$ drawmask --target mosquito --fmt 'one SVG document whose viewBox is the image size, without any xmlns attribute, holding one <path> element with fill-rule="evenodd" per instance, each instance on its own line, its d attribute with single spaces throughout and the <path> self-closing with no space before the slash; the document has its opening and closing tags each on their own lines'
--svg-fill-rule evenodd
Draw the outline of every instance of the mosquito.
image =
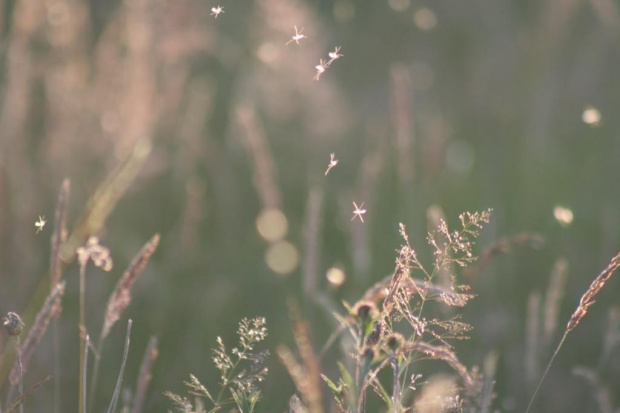
<svg viewBox="0 0 620 413">
<path fill-rule="evenodd" d="M 211 10 L 212 13 L 210 15 L 214 16 L 214 18 L 216 18 L 222 13 L 224 13 L 223 7 L 218 5 L 217 7 L 213 7 Z"/>
<path fill-rule="evenodd" d="M 298 31 L 297 26 L 294 26 L 295 31 L 295 35 L 292 36 L 291 40 L 290 40 L 284 45 L 287 45 L 294 41 L 298 46 L 301 39 L 307 38 L 308 37 L 301 33 L 303 33 L 304 27 L 303 27 L 299 30 Z"/>
<path fill-rule="evenodd" d="M 35 227 L 37 227 L 37 229 L 36 233 L 38 234 L 42 230 L 46 223 L 45 217 L 39 216 L 39 220 L 36 222 L 35 223 Z"/>
<path fill-rule="evenodd" d="M 327 170 L 326 170 L 325 175 L 326 177 L 330 170 L 338 164 L 338 160 L 336 159 L 335 158 L 335 153 L 331 153 L 330 155 L 330 159 Z"/>
<path fill-rule="evenodd" d="M 315 76 L 314 75 L 314 80 L 319 80 L 320 76 L 325 72 L 329 65 L 329 64 L 322 59 L 320 59 L 320 61 L 319 65 L 315 66 L 316 72 L 317 72 Z"/>
<path fill-rule="evenodd" d="M 353 221 L 356 217 L 360 217 L 359 218 L 362 223 L 364 222 L 363 217 L 362 215 L 366 213 L 367 212 L 366 209 L 362 209 L 364 205 L 363 201 L 359 208 L 355 202 L 353 202 L 355 209 L 353 212 L 354 214 L 353 218 L 350 220 Z"/>
<path fill-rule="evenodd" d="M 334 51 L 330 52 L 328 55 L 330 58 L 328 65 L 331 65 L 332 61 L 333 62 L 344 55 L 339 53 L 341 48 L 342 47 L 339 46 L 335 47 Z"/>
</svg>

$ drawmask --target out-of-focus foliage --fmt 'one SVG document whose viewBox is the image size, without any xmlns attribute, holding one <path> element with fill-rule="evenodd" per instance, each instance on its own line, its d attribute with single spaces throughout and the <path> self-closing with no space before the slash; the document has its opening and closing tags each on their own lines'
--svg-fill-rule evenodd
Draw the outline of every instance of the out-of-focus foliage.
<svg viewBox="0 0 620 413">
<path fill-rule="evenodd" d="M 132 291 L 133 300 L 124 317 L 135 320 L 124 384 L 134 389 L 142 353 L 152 335 L 159 335 L 161 345 L 144 411 L 162 411 L 170 407 L 162 392 L 180 392 L 182 380 L 191 372 L 207 386 L 219 378 L 212 372 L 210 348 L 218 335 L 228 343 L 242 317 L 265 316 L 271 333 L 265 343 L 271 347 L 292 341 L 286 300 L 297 298 L 312 329 L 313 344 L 319 349 L 337 325 L 329 310 L 344 312 L 339 300 L 356 301 L 367 289 L 393 271 L 401 221 L 407 226 L 413 248 L 427 255 L 426 230 L 442 216 L 453 223 L 460 212 L 494 208 L 493 220 L 481 235 L 480 248 L 500 242 L 499 255 L 459 282 L 470 282 L 475 296 L 462 318 L 474 327 L 469 341 L 459 343 L 455 350 L 467 365 L 496 366 L 496 409 L 523 411 L 559 333 L 590 282 L 620 247 L 620 117 L 620 54 L 620 6 L 612 0 L 432 0 L 242 0 L 114 0 L 4 0 L 0 2 L 0 314 L 33 312 L 49 270 L 49 241 L 57 195 L 64 177 L 71 180 L 68 221 L 71 229 L 100 182 L 131 152 L 138 141 L 150 141 L 152 150 L 146 164 L 97 235 L 109 246 L 116 267 L 111 275 L 94 269 L 87 274 L 87 327 L 95 340 L 110 292 L 136 252 L 155 233 L 161 234 L 160 246 Z M 571 333 L 539 396 L 540 411 L 576 412 L 595 411 L 597 390 L 619 388 L 620 357 L 609 334 L 607 311 L 615 304 L 618 281 L 612 278 L 578 329 Z M 78 382 L 78 325 L 77 267 L 75 263 L 65 270 L 66 290 L 60 321 L 61 411 L 74 411 Z M 106 406 L 114 390 L 123 349 L 124 330 L 112 329 L 104 355 L 96 405 Z M 284 411 L 295 387 L 274 357 L 257 411 Z M 543 324 L 543 302 L 556 261 L 564 263 L 565 291 L 557 312 L 557 330 Z M 27 388 L 53 370 L 53 335 L 47 334 L 24 377 Z M 44 385 L 26 404 L 41 412 L 53 398 L 53 385 Z M 334 360 L 343 358 L 336 345 L 325 354 L 323 369 L 338 373 Z M 315 81 L 316 66 L 338 47 L 340 56 Z M 537 232 L 546 243 L 508 242 L 524 232 Z M 353 201 L 365 209 L 364 222 L 353 218 Z M 577 365 L 588 371 L 589 381 L 570 372 Z M 288 44 L 297 26 L 306 37 Z M 46 216 L 47 226 L 37 233 L 38 216 Z M 433 374 L 423 363 L 414 373 Z M 326 175 L 332 152 L 338 162 Z M 219 5 L 224 13 L 211 15 Z"/>
</svg>

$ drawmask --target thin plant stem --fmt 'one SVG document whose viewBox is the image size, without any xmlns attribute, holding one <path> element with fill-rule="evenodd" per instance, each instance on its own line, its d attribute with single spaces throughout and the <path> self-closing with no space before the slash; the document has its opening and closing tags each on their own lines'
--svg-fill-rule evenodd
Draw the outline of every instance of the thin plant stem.
<svg viewBox="0 0 620 413">
<path fill-rule="evenodd" d="M 128 322 L 126 336 L 123 358 L 119 375 L 113 396 L 111 402 L 107 411 L 107 413 L 113 413 L 115 412 L 122 385 L 122 382 L 126 363 L 129 349 L 131 329 L 132 327 L 132 322 L 131 318 Z"/>
<path fill-rule="evenodd" d="M 531 398 L 525 413 L 529 413 L 530 410 L 544 380 L 549 371 L 552 364 L 563 344 L 570 330 L 565 330 L 564 334 L 561 340 L 553 354 L 540 380 L 539 381 L 537 386 Z"/>
<path fill-rule="evenodd" d="M 87 401 L 85 396 L 87 387 L 87 375 L 88 355 L 88 351 L 90 344 L 90 340 L 89 335 L 86 335 L 85 344 L 83 353 L 84 361 L 82 379 L 81 385 L 82 387 L 82 393 L 84 396 L 82 407 L 82 413 L 87 413 L 87 408 L 86 403 Z"/>
<path fill-rule="evenodd" d="M 80 310 L 79 308 L 80 318 L 79 332 L 80 338 L 80 349 L 85 348 L 85 271 L 87 263 L 85 262 L 80 264 L 79 281 L 79 298 Z M 84 365 L 85 361 L 84 356 L 84 352 L 80 351 L 79 376 L 79 382 L 81 383 L 85 380 L 84 375 Z M 80 385 L 79 392 L 79 398 L 78 411 L 80 411 L 85 402 L 85 398 L 84 389 Z"/>
<path fill-rule="evenodd" d="M 399 367 L 398 360 L 395 356 L 392 361 L 393 373 L 393 381 L 392 404 L 392 408 L 395 413 L 400 413 L 401 409 L 400 401 L 400 397 L 401 389 L 400 391 L 399 371 Z"/>
<path fill-rule="evenodd" d="M 92 411 L 95 397 L 96 387 L 98 380 L 98 375 L 103 347 L 104 342 L 106 337 L 101 336 L 98 343 L 94 360 L 94 365 L 91 380 L 90 388 L 88 393 L 89 399 L 89 410 Z"/>
<path fill-rule="evenodd" d="M 19 337 L 15 337 L 15 345 L 17 352 L 19 371 L 19 383 L 18 385 L 19 397 L 23 397 L 23 368 L 22 364 L 21 355 L 20 341 Z M 19 408 L 20 412 L 21 413 L 23 413 L 23 404 L 20 404 Z"/>
<path fill-rule="evenodd" d="M 59 413 L 60 393 L 60 359 L 59 352 L 60 346 L 58 328 L 58 321 L 57 317 L 54 321 L 53 330 L 53 349 L 54 355 L 53 369 L 54 373 L 53 394 L 54 394 L 53 409 L 54 413 Z"/>
</svg>

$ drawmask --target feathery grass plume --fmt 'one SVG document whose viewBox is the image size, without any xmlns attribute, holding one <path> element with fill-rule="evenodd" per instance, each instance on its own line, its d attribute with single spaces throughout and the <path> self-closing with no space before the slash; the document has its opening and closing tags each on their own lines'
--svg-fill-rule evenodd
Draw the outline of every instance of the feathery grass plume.
<svg viewBox="0 0 620 413">
<path fill-rule="evenodd" d="M 338 317 L 343 326 L 341 330 L 348 329 L 358 345 L 352 355 L 355 361 L 355 380 L 344 367 L 340 365 L 341 375 L 338 384 L 323 376 L 342 411 L 364 412 L 367 392 L 371 388 L 385 404 L 388 410 L 399 412 L 408 405 L 418 376 L 407 374 L 411 363 L 424 358 L 443 360 L 457 372 L 463 383 L 465 400 L 458 393 L 455 397 L 461 402 L 469 401 L 479 394 L 482 388 L 482 382 L 476 370 L 469 371 L 457 358 L 448 340 L 467 338 L 466 333 L 472 329 L 470 325 L 458 320 L 458 316 L 446 320 L 428 319 L 424 316 L 425 303 L 432 299 L 450 306 L 463 306 L 474 296 L 460 291 L 467 291 L 468 286 L 455 285 L 454 267 L 466 267 L 477 259 L 473 254 L 473 239 L 479 235 L 479 229 L 490 220 L 491 209 L 481 212 L 460 214 L 461 230 L 451 231 L 443 219 L 436 219 L 437 229 L 428 233 L 428 243 L 434 250 L 432 270 L 427 270 L 410 243 L 404 225 L 400 223 L 399 232 L 404 242 L 397 251 L 394 273 L 370 288 L 353 307 L 346 305 L 349 317 Z M 388 366 L 392 368 L 391 395 L 386 389 L 380 379 L 379 373 Z M 450 285 L 443 287 L 432 283 L 442 270 L 450 276 Z M 407 339 L 399 332 L 404 332 L 406 324 L 412 329 Z M 413 277 L 419 273 L 423 276 L 421 280 Z"/>
<path fill-rule="evenodd" d="M 132 324 L 132 320 L 130 319 L 128 320 L 127 329 L 123 357 L 121 367 L 113 395 L 110 404 L 108 408 L 107 413 L 115 413 L 117 404 L 121 389 L 123 377 L 129 349 Z"/>
<path fill-rule="evenodd" d="M 62 275 L 62 261 L 60 257 L 60 253 L 61 245 L 66 241 L 67 237 L 66 221 L 67 215 L 67 208 L 70 192 L 70 182 L 68 178 L 64 179 L 59 193 L 55 215 L 53 233 L 51 239 L 50 266 L 50 285 L 52 290 L 60 280 Z"/>
<path fill-rule="evenodd" d="M 78 248 L 85 244 L 90 237 L 98 233 L 122 196 L 144 165 L 151 151 L 151 143 L 147 140 L 142 140 L 137 142 L 131 154 L 113 171 L 108 176 L 98 187 L 88 202 L 86 209 L 65 243 L 61 246 L 60 253 L 61 259 L 66 262 L 72 261 L 77 253 Z"/>
<path fill-rule="evenodd" d="M 6 409 L 6 413 L 10 413 L 14 411 L 17 407 L 22 406 L 25 400 L 26 400 L 32 396 L 36 390 L 51 379 L 51 376 L 47 376 L 47 377 L 40 381 L 35 384 L 31 387 L 25 392 L 9 404 Z"/>
<path fill-rule="evenodd" d="M 94 402 L 94 398 L 98 380 L 98 375 L 103 347 L 105 340 L 109 334 L 112 327 L 120 318 L 125 310 L 129 305 L 131 301 L 131 297 L 130 293 L 133 285 L 146 266 L 150 258 L 157 248 L 160 238 L 159 234 L 155 234 L 142 248 L 136 255 L 119 280 L 108 301 L 101 333 L 99 339 L 91 381 L 91 386 L 89 391 L 89 395 L 91 402 L 91 410 Z"/>
<path fill-rule="evenodd" d="M 143 247 L 140 252 L 136 255 L 128 268 L 119 280 L 112 294 L 109 299 L 102 329 L 101 336 L 103 338 L 107 337 L 113 325 L 120 317 L 131 301 L 131 295 L 130 297 L 131 288 L 145 267 L 148 261 L 157 248 L 160 238 L 159 234 L 155 234 Z"/>
<path fill-rule="evenodd" d="M 65 291 L 65 281 L 57 283 L 47 298 L 43 306 L 37 315 L 31 329 L 28 334 L 21 347 L 21 357 L 22 367 L 15 365 L 10 374 L 10 382 L 15 385 L 20 379 L 20 371 L 26 371 L 30 359 L 47 330 L 50 320 L 58 314 L 61 310 L 61 301 Z"/>
<path fill-rule="evenodd" d="M 132 413 L 141 413 L 147 393 L 148 387 L 152 378 L 152 372 L 153 366 L 158 356 L 158 345 L 159 339 L 156 337 L 152 337 L 149 342 L 139 371 L 138 381 L 136 387 L 136 394 L 134 400 Z"/>
<path fill-rule="evenodd" d="M 594 298 L 604 286 L 607 281 L 620 266 L 620 252 L 613 257 L 607 267 L 594 279 L 586 292 L 582 296 L 578 306 L 570 318 L 568 322 L 563 335 L 550 360 L 531 398 L 525 413 L 530 411 L 542 384 L 548 373 L 553 362 L 565 341 L 568 333 L 576 327 L 586 314 L 588 309 L 594 302 Z"/>
<path fill-rule="evenodd" d="M 217 348 L 213 349 L 213 362 L 221 374 L 220 383 L 220 389 L 216 396 L 212 396 L 211 392 L 194 376 L 190 375 L 190 381 L 184 383 L 189 389 L 189 394 L 197 397 L 195 407 L 187 398 L 168 391 L 163 393 L 175 404 L 177 412 L 190 413 L 204 410 L 202 406 L 202 398 L 207 400 L 213 405 L 211 412 L 219 411 L 224 406 L 234 403 L 240 411 L 252 411 L 260 397 L 259 383 L 265 379 L 268 370 L 264 365 L 269 351 L 256 352 L 255 347 L 267 337 L 266 320 L 260 316 L 252 319 L 242 318 L 238 328 L 239 344 L 229 353 L 221 338 L 217 337 Z"/>
</svg>

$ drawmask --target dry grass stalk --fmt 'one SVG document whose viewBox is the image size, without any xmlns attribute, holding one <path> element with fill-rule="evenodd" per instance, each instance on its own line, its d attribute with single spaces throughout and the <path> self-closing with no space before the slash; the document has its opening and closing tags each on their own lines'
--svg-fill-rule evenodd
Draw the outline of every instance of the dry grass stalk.
<svg viewBox="0 0 620 413">
<path fill-rule="evenodd" d="M 260 197 L 263 209 L 272 208 L 281 209 L 281 196 L 277 181 L 277 169 L 270 150 L 263 126 L 257 118 L 256 112 L 252 105 L 246 104 L 240 106 L 237 110 L 237 119 L 246 138 L 244 142 L 250 155 L 252 156 L 254 173 L 254 183 Z"/>
<path fill-rule="evenodd" d="M 83 395 L 86 395 L 87 387 L 87 377 L 88 355 L 88 350 L 90 346 L 90 339 L 89 335 L 86 335 L 84 347 L 83 352 L 83 357 L 84 361 L 82 375 L 82 381 L 80 384 L 82 390 L 81 391 Z M 86 396 L 83 397 L 82 404 L 81 408 L 83 413 L 87 413 L 87 409 Z"/>
<path fill-rule="evenodd" d="M 598 365 L 599 370 L 601 370 L 607 365 L 614 350 L 620 341 L 620 308 L 614 307 L 609 310 L 608 315 L 607 326 L 605 329 L 605 336 L 604 336 L 602 349 Z"/>
<path fill-rule="evenodd" d="M 130 337 L 132 325 L 132 319 L 128 320 L 127 328 L 126 337 L 122 362 L 121 367 L 114 392 L 107 412 L 112 413 L 116 412 L 116 408 L 121 389 L 123 377 L 129 349 L 130 341 Z"/>
<path fill-rule="evenodd" d="M 46 300 L 41 310 L 37 315 L 32 327 L 29 332 L 21 348 L 21 355 L 24 372 L 27 367 L 30 359 L 45 333 L 51 319 L 57 315 L 61 310 L 61 299 L 65 291 L 65 282 L 63 281 L 56 285 Z M 16 364 L 12 370 L 10 376 L 10 381 L 13 385 L 19 382 L 19 368 Z"/>
<path fill-rule="evenodd" d="M 146 161 L 151 151 L 151 143 L 147 140 L 140 140 L 135 146 L 131 153 L 99 186 L 89 201 L 85 211 L 66 241 L 61 247 L 60 254 L 63 261 L 69 262 L 74 259 L 78 248 L 84 245 L 89 238 L 100 230 L 120 199 L 139 172 Z"/>
<path fill-rule="evenodd" d="M 408 68 L 402 65 L 394 65 L 391 69 L 391 111 L 393 115 L 393 124 L 395 135 L 395 145 L 398 149 L 398 175 L 400 183 L 404 189 L 403 193 L 410 193 L 409 189 L 412 184 L 414 176 L 412 151 L 414 140 L 411 111 L 412 107 L 411 98 L 411 82 Z"/>
<path fill-rule="evenodd" d="M 313 297 L 318 291 L 319 271 L 320 261 L 320 231 L 322 218 L 321 216 L 323 201 L 323 190 L 319 187 L 315 185 L 310 188 L 307 204 L 307 215 L 305 227 L 306 236 L 305 237 L 305 251 L 303 277 L 304 293 L 309 297 Z"/>
<path fill-rule="evenodd" d="M 120 317 L 131 301 L 130 291 L 137 278 L 144 269 L 149 259 L 156 249 L 158 245 L 160 238 L 159 234 L 155 234 L 143 247 L 139 253 L 134 258 L 128 268 L 118 282 L 114 290 L 109 299 L 105 315 L 104 323 L 101 334 L 100 340 L 104 339 L 109 333 L 111 328 Z"/>
<path fill-rule="evenodd" d="M 594 392 L 594 398 L 598 405 L 598 411 L 601 413 L 614 413 L 614 410 L 612 401 L 613 399 L 607 387 L 603 385 L 597 373 L 590 369 L 583 367 L 577 367 L 572 370 L 573 375 L 583 378 Z"/>
<path fill-rule="evenodd" d="M 12 412 L 18 407 L 23 405 L 24 401 L 31 397 L 37 389 L 50 380 L 52 376 L 47 376 L 46 378 L 40 381 L 34 385 L 21 395 L 9 404 L 6 410 L 6 413 Z"/>
<path fill-rule="evenodd" d="M 545 298 L 543 314 L 542 348 L 547 348 L 554 333 L 557 327 L 558 315 L 560 306 L 564 293 L 564 289 L 566 281 L 568 268 L 568 262 L 564 259 L 558 259 L 554 265 Z"/>
<path fill-rule="evenodd" d="M 66 224 L 67 212 L 67 208 L 70 192 L 70 183 L 69 179 L 65 179 L 63 182 L 59 193 L 55 215 L 54 226 L 54 231 L 51 239 L 50 278 L 51 282 L 50 284 L 52 289 L 59 282 L 62 274 L 62 261 L 59 254 L 61 246 L 66 240 L 67 236 Z"/>
<path fill-rule="evenodd" d="M 157 337 L 152 337 L 150 340 L 140 367 L 138 381 L 136 388 L 136 393 L 133 408 L 133 413 L 141 413 L 149 384 L 152 378 L 152 368 L 158 356 L 158 343 L 159 341 Z"/>
<path fill-rule="evenodd" d="M 594 298 L 600 291 L 611 276 L 620 266 L 620 253 L 613 257 L 607 267 L 596 277 L 587 290 L 582 296 L 578 306 L 568 322 L 563 335 L 546 368 L 531 398 L 525 413 L 530 411 L 536 396 L 553 362 L 560 350 L 567 337 L 568 333 L 576 327 L 586 314 L 588 309 L 594 302 Z"/>
<path fill-rule="evenodd" d="M 313 348 L 310 337 L 308 324 L 300 317 L 298 308 L 293 304 L 289 302 L 289 312 L 292 320 L 294 337 L 303 363 L 303 367 L 299 364 L 290 350 L 284 346 L 279 346 L 277 353 L 281 361 L 284 365 L 291 376 L 302 398 L 310 413 L 322 413 L 321 372 L 320 361 Z"/>
<path fill-rule="evenodd" d="M 526 380 L 528 383 L 533 385 L 539 373 L 540 339 L 540 318 L 541 296 L 540 292 L 536 291 L 531 293 L 528 300 L 527 315 L 525 363 Z"/>
<path fill-rule="evenodd" d="M 148 261 L 157 248 L 160 238 L 159 234 L 155 234 L 143 247 L 136 255 L 127 269 L 120 278 L 108 301 L 107 307 L 97 349 L 97 353 L 94 364 L 89 396 L 91 401 L 91 411 L 97 385 L 99 368 L 104 342 L 114 324 L 119 320 L 122 314 L 129 305 L 131 301 L 131 288 L 145 267 Z"/>
</svg>

